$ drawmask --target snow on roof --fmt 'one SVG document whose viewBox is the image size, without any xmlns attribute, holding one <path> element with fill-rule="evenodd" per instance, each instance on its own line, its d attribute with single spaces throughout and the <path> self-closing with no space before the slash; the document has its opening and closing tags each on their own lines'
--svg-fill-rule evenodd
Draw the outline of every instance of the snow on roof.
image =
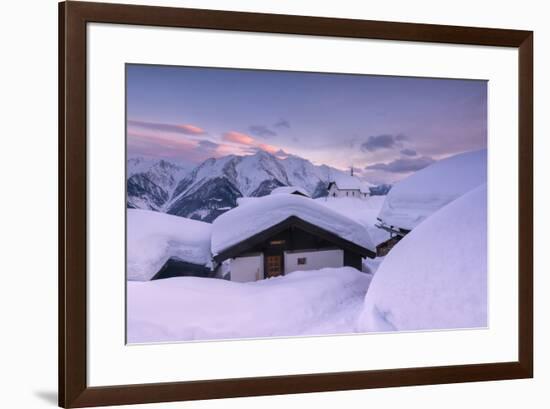
<svg viewBox="0 0 550 409">
<path fill-rule="evenodd" d="M 144 281 L 152 278 L 171 257 L 179 260 L 201 265 L 209 265 L 211 261 L 210 244 L 212 226 L 211 224 L 158 212 L 134 209 L 127 209 L 127 279 Z"/>
<path fill-rule="evenodd" d="M 271 191 L 271 194 L 292 194 L 296 192 L 297 192 L 307 197 L 310 197 L 309 193 L 304 189 L 300 187 L 296 186 L 282 186 L 277 188 L 276 188 Z"/>
<path fill-rule="evenodd" d="M 240 197 L 236 199 L 237 205 L 238 206 L 242 206 L 247 204 L 253 202 L 259 198 L 257 197 Z"/>
<path fill-rule="evenodd" d="M 377 223 L 377 218 L 384 201 L 384 196 L 373 196 L 368 200 L 363 200 L 352 197 L 335 198 L 327 197 L 313 199 L 317 202 L 358 222 L 366 227 L 368 231 L 373 244 L 378 245 L 386 241 L 390 238 L 390 233 L 382 229 L 375 227 Z"/>
<path fill-rule="evenodd" d="M 442 208 L 427 219 L 398 243 L 385 258 L 375 275 L 366 295 L 364 307 L 358 322 L 358 330 L 370 332 L 397 330 L 424 330 L 483 327 L 487 326 L 487 186 L 482 185 Z"/>
<path fill-rule="evenodd" d="M 245 206 L 239 206 L 221 215 L 213 222 L 212 243 L 212 253 L 216 255 L 233 246 L 293 216 L 297 217 L 304 221 L 308 222 L 371 251 L 376 250 L 365 227 L 357 222 L 308 198 L 297 195 L 268 195 L 247 202 Z"/>
<path fill-rule="evenodd" d="M 422 221 L 437 210 L 459 197 L 486 182 L 487 178 L 487 149 L 459 154 L 439 161 L 417 172 L 395 184 L 386 197 L 384 204 L 378 217 L 386 224 L 409 230 L 413 229 Z"/>
<path fill-rule="evenodd" d="M 372 185 L 367 182 L 360 180 L 358 177 L 344 174 L 334 176 L 333 184 L 334 182 L 339 190 L 358 190 L 362 193 L 370 193 L 370 188 Z"/>
</svg>

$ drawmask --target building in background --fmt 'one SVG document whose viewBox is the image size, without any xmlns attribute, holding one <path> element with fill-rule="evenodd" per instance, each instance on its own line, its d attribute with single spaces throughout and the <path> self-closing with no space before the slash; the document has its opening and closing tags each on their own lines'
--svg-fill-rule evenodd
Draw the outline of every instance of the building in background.
<svg viewBox="0 0 550 409">
<path fill-rule="evenodd" d="M 370 189 L 373 185 L 363 181 L 353 174 L 353 168 L 351 166 L 349 175 L 338 175 L 334 177 L 332 181 L 329 182 L 328 188 L 328 197 L 333 197 L 337 198 L 344 197 L 367 199 L 370 195 Z"/>
</svg>

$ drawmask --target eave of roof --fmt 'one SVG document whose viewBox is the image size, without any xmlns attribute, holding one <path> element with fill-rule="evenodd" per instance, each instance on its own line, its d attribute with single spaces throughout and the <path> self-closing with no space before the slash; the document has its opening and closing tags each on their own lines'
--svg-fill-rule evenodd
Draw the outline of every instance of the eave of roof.
<svg viewBox="0 0 550 409">
<path fill-rule="evenodd" d="M 264 242 L 270 237 L 285 230 L 290 227 L 297 227 L 307 232 L 322 238 L 333 243 L 342 248 L 358 254 L 364 257 L 375 258 L 377 254 L 373 251 L 349 241 L 335 234 L 303 220 L 296 216 L 290 216 L 287 219 L 237 243 L 221 252 L 212 258 L 219 263 L 226 259 L 235 257 L 245 252 L 257 244 Z"/>
</svg>

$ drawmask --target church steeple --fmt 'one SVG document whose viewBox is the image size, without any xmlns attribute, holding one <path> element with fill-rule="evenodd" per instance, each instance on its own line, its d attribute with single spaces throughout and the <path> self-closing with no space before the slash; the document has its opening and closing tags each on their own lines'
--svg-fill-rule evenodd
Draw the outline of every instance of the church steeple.
<svg viewBox="0 0 550 409">
<path fill-rule="evenodd" d="M 353 164 L 350 168 L 350 174 L 353 178 L 354 174 Z"/>
</svg>

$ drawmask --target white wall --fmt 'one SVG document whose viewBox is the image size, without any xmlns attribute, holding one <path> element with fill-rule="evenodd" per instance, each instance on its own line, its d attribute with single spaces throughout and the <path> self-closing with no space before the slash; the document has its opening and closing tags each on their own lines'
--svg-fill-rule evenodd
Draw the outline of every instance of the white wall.
<svg viewBox="0 0 550 409">
<path fill-rule="evenodd" d="M 337 189 L 333 184 L 329 190 L 328 195 L 330 197 L 339 197 L 362 198 L 366 198 L 366 196 L 359 191 L 357 190 L 353 190 Z"/>
<path fill-rule="evenodd" d="M 295 252 L 285 252 L 284 257 L 284 266 L 285 274 L 295 271 L 315 270 L 327 267 L 343 267 L 343 262 L 344 254 L 343 250 L 336 249 L 332 250 L 313 251 Z M 306 265 L 298 265 L 298 258 L 306 258 Z"/>
<path fill-rule="evenodd" d="M 264 269 L 263 254 L 232 258 L 230 264 L 230 272 L 231 281 L 242 282 L 249 282 L 264 278 Z"/>
<path fill-rule="evenodd" d="M 0 140 L 2 187 L 3 199 L 0 203 L 0 240 L 2 244 L 0 300 L 3 334 L 0 351 L 1 375 L 8 382 L 0 395 L 0 406 L 4 408 L 55 408 L 57 384 L 57 175 L 57 0 L 29 0 L 22 2 L 2 2 L 0 8 L 5 18 L 0 28 L 3 63 L 0 68 L 0 100 L 2 104 L 2 136 Z M 550 299 L 547 295 L 550 284 L 550 259 L 547 254 L 544 232 L 550 230 L 550 195 L 545 175 L 550 174 L 550 162 L 546 158 L 550 149 L 550 118 L 547 113 L 550 102 L 550 52 L 550 29 L 546 2 L 533 0 L 507 2 L 499 0 L 447 2 L 432 0 L 398 0 L 382 2 L 294 0 L 162 0 L 124 1 L 122 2 L 238 10 L 448 24 L 531 29 L 535 30 L 535 177 L 536 181 L 535 232 L 535 379 L 341 392 L 147 405 L 143 408 L 226 409 L 276 409 L 287 407 L 343 408 L 347 409 L 417 407 L 427 409 L 500 408 L 547 408 L 550 379 L 550 322 L 548 318 Z M 32 270 L 21 260 L 35 259 Z M 129 409 L 143 406 L 124 406 Z"/>
</svg>

